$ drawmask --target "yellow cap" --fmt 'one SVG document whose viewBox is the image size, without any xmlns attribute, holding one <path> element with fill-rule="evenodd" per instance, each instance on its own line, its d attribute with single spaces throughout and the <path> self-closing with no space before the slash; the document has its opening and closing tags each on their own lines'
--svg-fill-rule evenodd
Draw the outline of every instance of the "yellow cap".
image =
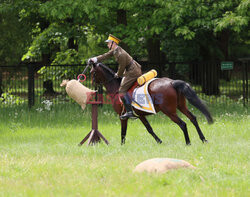
<svg viewBox="0 0 250 197">
<path fill-rule="evenodd" d="M 109 36 L 107 40 L 104 42 L 112 42 L 113 40 L 116 44 L 120 44 L 119 43 L 121 40 L 110 34 L 109 35 Z"/>
</svg>

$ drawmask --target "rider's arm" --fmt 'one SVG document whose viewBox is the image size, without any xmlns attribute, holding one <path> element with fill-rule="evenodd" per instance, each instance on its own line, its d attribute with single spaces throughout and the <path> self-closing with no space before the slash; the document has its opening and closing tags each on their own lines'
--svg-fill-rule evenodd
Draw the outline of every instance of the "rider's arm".
<svg viewBox="0 0 250 197">
<path fill-rule="evenodd" d="M 102 62 L 104 60 L 111 58 L 113 55 L 114 50 L 110 50 L 109 52 L 103 54 L 96 57 L 98 62 Z"/>
</svg>

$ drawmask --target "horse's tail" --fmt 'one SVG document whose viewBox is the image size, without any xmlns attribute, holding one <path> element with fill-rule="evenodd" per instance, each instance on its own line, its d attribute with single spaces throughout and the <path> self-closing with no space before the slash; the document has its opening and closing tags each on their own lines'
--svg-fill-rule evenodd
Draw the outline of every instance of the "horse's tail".
<svg viewBox="0 0 250 197">
<path fill-rule="evenodd" d="M 175 88 L 177 92 L 180 92 L 184 94 L 184 95 L 190 103 L 202 112 L 205 116 L 209 124 L 211 124 L 213 123 L 213 119 L 205 104 L 202 101 L 197 95 L 195 91 L 191 88 L 189 84 L 181 80 L 174 80 L 172 83 L 173 87 Z"/>
</svg>

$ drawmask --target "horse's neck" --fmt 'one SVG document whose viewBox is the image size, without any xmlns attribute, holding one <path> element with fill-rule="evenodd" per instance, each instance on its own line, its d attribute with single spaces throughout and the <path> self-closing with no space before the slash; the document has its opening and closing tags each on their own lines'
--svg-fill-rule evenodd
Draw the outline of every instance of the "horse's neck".
<svg viewBox="0 0 250 197">
<path fill-rule="evenodd" d="M 104 85 L 106 89 L 108 94 L 114 95 L 118 93 L 119 88 L 120 84 L 119 84 L 118 80 L 115 79 L 113 83 L 109 83 Z"/>
<path fill-rule="evenodd" d="M 117 113 L 120 115 L 122 114 L 122 106 L 119 99 L 119 94 L 118 96 L 120 84 L 117 79 L 114 83 L 104 84 L 106 85 L 104 85 L 107 91 L 107 93 L 110 97 L 111 98 L 112 106 L 116 112 Z"/>
</svg>

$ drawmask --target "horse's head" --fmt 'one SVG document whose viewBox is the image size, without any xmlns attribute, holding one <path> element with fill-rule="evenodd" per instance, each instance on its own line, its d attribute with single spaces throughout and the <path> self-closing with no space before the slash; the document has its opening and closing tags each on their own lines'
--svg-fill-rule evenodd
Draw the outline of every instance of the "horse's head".
<svg viewBox="0 0 250 197">
<path fill-rule="evenodd" d="M 95 63 L 93 63 L 90 73 L 91 73 L 92 82 L 98 84 L 100 84 L 104 82 L 105 81 L 105 77 L 103 71 L 99 65 Z"/>
<path fill-rule="evenodd" d="M 107 84 L 115 79 L 114 74 L 115 76 L 115 72 L 113 71 L 109 68 L 103 64 L 101 63 L 94 64 L 96 63 L 94 63 L 92 67 L 90 72 L 91 74 L 92 82 L 98 84 Z"/>
</svg>

